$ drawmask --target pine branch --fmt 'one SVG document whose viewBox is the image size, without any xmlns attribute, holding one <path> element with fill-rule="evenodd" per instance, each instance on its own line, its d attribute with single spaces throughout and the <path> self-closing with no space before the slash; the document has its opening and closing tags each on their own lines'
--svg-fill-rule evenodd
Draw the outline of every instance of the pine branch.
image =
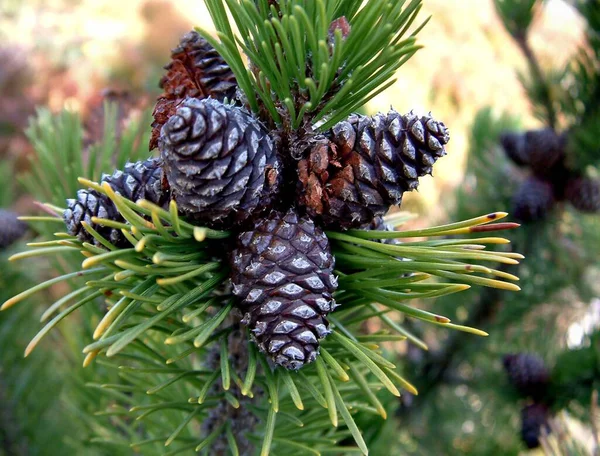
<svg viewBox="0 0 600 456">
<path fill-rule="evenodd" d="M 536 56 L 529 44 L 526 36 L 517 36 L 515 40 L 528 62 L 535 86 L 540 94 L 541 101 L 545 109 L 545 117 L 547 125 L 551 128 L 556 131 L 557 127 L 557 114 L 554 105 L 554 101 L 550 87 Z"/>
<path fill-rule="evenodd" d="M 518 292 L 517 277 L 488 263 L 519 264 L 522 254 L 488 249 L 509 240 L 488 233 L 516 228 L 517 224 L 499 221 L 508 214 L 497 212 L 442 226 L 401 231 L 355 229 L 341 232 L 317 216 L 298 215 L 296 199 L 277 200 L 281 177 L 295 176 L 298 160 L 308 153 L 317 130 L 330 128 L 393 82 L 394 72 L 418 50 L 412 28 L 422 1 L 228 0 L 206 0 L 218 37 L 205 36 L 228 64 L 196 34 L 188 35 L 184 52 L 195 56 L 187 65 L 202 78 L 204 68 L 227 73 L 223 98 L 190 99 L 179 106 L 180 89 L 201 90 L 207 80 L 178 80 L 175 70 L 164 93 L 174 97 L 155 111 L 154 137 L 161 151 L 161 160 L 146 160 L 101 178 L 99 171 L 122 165 L 126 158 L 144 152 L 136 130 L 118 140 L 110 122 L 100 143 L 83 151 L 81 121 L 65 112 L 58 119 L 43 113 L 29 131 L 40 157 L 27 183 L 32 192 L 49 201 L 44 207 L 47 215 L 28 218 L 46 235 L 10 260 L 52 258 L 64 272 L 5 301 L 3 311 L 56 284 L 66 281 L 71 290 L 51 304 L 42 315 L 43 326 L 24 351 L 27 357 L 51 331 L 73 313 L 83 311 L 89 342 L 83 349 L 85 367 L 93 363 L 111 373 L 104 384 L 93 379 L 85 383 L 107 408 L 99 412 L 103 419 L 84 418 L 95 436 L 90 443 L 124 452 L 142 448 L 143 454 L 176 454 L 183 451 L 244 453 L 256 450 L 264 455 L 286 451 L 315 454 L 339 451 L 338 444 L 351 436 L 361 454 L 369 452 L 356 415 L 385 418 L 387 413 L 377 393 L 381 389 L 399 397 L 401 389 L 416 394 L 416 390 L 383 353 L 380 343 L 416 338 L 394 319 L 400 314 L 437 326 L 482 336 L 488 335 L 477 328 L 452 323 L 448 317 L 421 309 L 407 301 L 455 294 L 475 285 Z M 375 118 L 352 118 L 361 130 L 384 122 L 389 136 L 377 152 L 380 160 L 393 162 L 393 183 L 383 208 L 365 209 L 368 223 L 402 198 L 444 153 L 449 137 L 446 127 L 429 116 L 392 114 Z M 369 319 L 380 320 L 388 329 L 364 336 L 359 328 Z M 347 123 L 344 148 L 354 149 L 355 125 Z M 326 165 L 341 166 L 333 142 Z M 243 94 L 229 104 L 236 83 Z M 348 226 L 361 226 L 353 209 Z M 100 320 L 86 317 L 99 308 L 103 310 Z M 378 198 L 365 193 L 366 207 Z M 221 202 L 225 212 L 210 212 Z M 64 221 L 68 232 L 55 232 Z M 350 202 L 345 188 L 340 197 Z M 229 14 L 240 33 L 234 33 Z M 76 180 L 87 189 L 77 191 Z"/>
<path fill-rule="evenodd" d="M 232 310 L 230 296 L 215 291 L 220 288 L 224 277 L 221 262 L 201 253 L 228 236 L 224 233 L 195 226 L 179 218 L 177 210 L 167 211 L 147 202 L 134 203 L 117 194 L 109 186 L 81 180 L 87 185 L 110 198 L 125 220 L 122 229 L 133 248 L 118 249 L 89 226 L 84 225 L 103 248 L 60 235 L 56 248 L 44 243 L 34 251 L 16 255 L 13 260 L 63 251 L 83 251 L 85 259 L 81 271 L 51 280 L 6 302 L 2 308 L 9 307 L 58 281 L 85 276 L 88 281 L 69 296 L 74 302 L 58 313 L 34 338 L 27 349 L 27 355 L 50 330 L 71 313 L 103 296 L 107 296 L 111 308 L 95 329 L 96 340 L 84 348 L 87 364 L 101 353 L 111 357 L 127 354 L 151 334 L 166 334 L 158 339 L 174 347 L 181 345 L 203 350 L 229 333 L 222 325 Z M 420 283 L 429 274 L 505 289 L 519 288 L 503 280 L 513 277 L 500 271 L 461 261 L 465 260 L 498 261 L 514 264 L 520 256 L 500 253 L 488 254 L 473 248 L 473 242 L 494 244 L 508 242 L 501 238 L 479 238 L 475 241 L 444 241 L 432 240 L 390 245 L 362 238 L 441 236 L 450 234 L 485 233 L 493 230 L 514 228 L 515 224 L 493 223 L 506 214 L 489 214 L 468 221 L 417 231 L 382 232 L 353 230 L 345 234 L 331 232 L 330 237 L 336 240 L 340 284 L 338 300 L 342 307 L 331 320 L 334 332 L 323 344 L 323 360 L 318 360 L 316 369 L 303 369 L 315 389 L 323 391 L 331 421 L 337 424 L 338 412 L 361 448 L 366 449 L 351 413 L 345 407 L 380 414 L 382 409 L 372 395 L 367 394 L 367 404 L 357 404 L 353 399 L 354 390 L 362 390 L 367 383 L 358 376 L 348 377 L 345 371 L 354 365 L 355 373 L 375 378 L 374 388 L 384 387 L 395 395 L 399 394 L 397 385 L 414 392 L 414 387 L 396 372 L 394 364 L 384 359 L 375 347 L 356 338 L 354 327 L 366 319 L 378 316 L 361 302 L 379 301 L 382 306 L 434 324 L 482 335 L 476 329 L 450 323 L 449 319 L 408 306 L 402 302 L 417 297 L 432 297 L 465 290 L 465 284 Z M 285 370 L 272 371 L 261 353 L 258 357 L 263 369 L 251 375 L 267 390 L 274 412 L 284 411 L 290 401 L 293 408 L 318 407 L 317 403 L 295 393 L 307 385 L 296 380 L 290 383 Z M 187 424 L 224 403 L 218 396 L 205 389 L 196 402 L 202 410 L 187 405 L 189 401 L 161 401 L 149 408 L 135 406 L 131 409 L 147 415 L 163 408 L 181 410 L 188 414 L 166 442 L 174 441 Z M 216 378 L 204 384 L 206 389 L 220 376 L 225 386 L 231 384 L 230 376 L 242 375 L 222 364 Z M 263 445 L 285 445 L 285 441 L 278 440 L 281 431 L 278 425 L 270 444 L 271 435 L 263 435 Z M 210 429 L 210 438 L 206 445 L 218 445 L 217 435 L 224 429 L 218 426 Z M 61 299 L 45 314 L 50 315 L 68 303 L 69 299 Z M 239 407 L 240 400 L 226 391 L 224 396 L 229 403 Z M 397 274 L 413 271 L 422 273 L 402 280 Z M 165 386 L 173 384 L 170 379 L 164 386 L 149 390 L 155 398 Z M 221 347 L 221 359 L 231 355 L 225 345 Z M 194 374 L 175 370 L 180 380 Z M 288 384 L 287 395 L 280 390 L 281 382 Z M 392 340 L 396 337 L 382 333 L 381 340 Z M 181 356 L 188 357 L 194 352 L 186 348 Z M 99 219 L 92 219 L 95 224 L 113 223 Z M 397 261 L 400 256 L 414 261 Z M 349 382 L 342 390 L 337 384 Z M 250 392 L 252 382 L 243 389 Z M 362 253 L 348 256 L 346 252 Z M 259 413 L 262 420 L 269 417 Z M 499 279 L 478 276 L 490 275 Z M 154 221 L 150 225 L 144 217 Z"/>
<path fill-rule="evenodd" d="M 277 2 L 277 6 L 265 2 L 210 0 L 206 2 L 218 32 L 216 39 L 204 30 L 198 30 L 219 52 L 231 68 L 251 110 L 260 115 L 266 112 L 272 121 L 290 130 L 306 127 L 311 123 L 321 121 L 320 128 L 324 130 L 347 116 L 393 82 L 394 72 L 419 50 L 415 36 L 425 24 L 420 25 L 407 37 L 408 30 L 414 22 L 421 7 L 421 0 L 386 2 L 367 2 L 364 6 L 360 0 L 326 2 L 322 0 L 284 0 Z M 236 36 L 227 20 L 227 11 L 231 14 L 240 33 Z M 250 68 L 245 67 L 240 50 L 249 58 Z"/>
</svg>

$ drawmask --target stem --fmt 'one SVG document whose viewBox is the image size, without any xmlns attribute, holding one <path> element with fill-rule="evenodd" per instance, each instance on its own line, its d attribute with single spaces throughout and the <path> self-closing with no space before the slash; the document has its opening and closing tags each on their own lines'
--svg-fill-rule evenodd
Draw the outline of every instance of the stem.
<svg viewBox="0 0 600 456">
<path fill-rule="evenodd" d="M 542 99 L 546 112 L 547 120 L 550 127 L 554 130 L 556 130 L 557 124 L 557 115 L 553 105 L 550 87 L 545 77 L 538 60 L 535 54 L 528 43 L 526 36 L 516 36 L 515 40 L 526 58 L 529 64 L 532 75 L 541 89 Z"/>
<path fill-rule="evenodd" d="M 228 391 L 239 403 L 239 407 L 235 408 L 223 397 L 201 425 L 205 435 L 209 435 L 217 428 L 228 425 L 236 439 L 237 447 L 240 455 L 254 454 L 255 444 L 245 435 L 252 433 L 259 422 L 258 418 L 251 412 L 248 406 L 254 401 L 250 398 L 243 395 L 236 385 L 232 383 Z M 233 372 L 240 373 L 246 371 L 248 360 L 248 337 L 243 328 L 237 327 L 227 335 L 227 347 L 228 361 Z M 207 355 L 206 362 L 209 369 L 216 371 L 220 369 L 222 350 L 221 345 L 217 343 L 211 349 Z M 216 438 L 211 447 L 211 454 L 219 456 L 229 454 L 229 444 L 226 433 L 224 432 Z M 224 392 L 221 381 L 216 381 L 211 388 L 212 395 Z M 230 324 L 236 325 L 235 318 L 230 315 L 224 323 L 224 327 Z M 254 398 L 260 397 L 256 389 Z"/>
</svg>

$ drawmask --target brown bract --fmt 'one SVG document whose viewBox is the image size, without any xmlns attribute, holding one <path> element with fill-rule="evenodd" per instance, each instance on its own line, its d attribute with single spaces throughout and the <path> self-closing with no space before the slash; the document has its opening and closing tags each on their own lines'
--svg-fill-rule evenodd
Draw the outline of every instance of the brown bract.
<svg viewBox="0 0 600 456">
<path fill-rule="evenodd" d="M 181 102 L 187 98 L 196 98 L 201 99 L 211 97 L 223 102 L 225 98 L 232 100 L 235 96 L 237 84 L 234 74 L 224 60 L 210 44 L 196 32 L 192 31 L 182 38 L 178 47 L 173 50 L 171 56 L 172 60 L 165 68 L 167 72 L 160 82 L 160 86 L 164 91 L 157 101 L 153 114 L 154 118 L 152 134 L 150 142 L 150 150 L 157 147 L 161 128 L 176 111 Z"/>
<path fill-rule="evenodd" d="M 299 197 L 301 205 L 311 209 L 316 214 L 323 215 L 323 202 L 325 187 L 329 179 L 329 167 L 332 166 L 338 168 L 341 166 L 337 158 L 337 148 L 335 144 L 330 142 L 325 137 L 316 141 L 315 147 L 311 150 L 306 158 L 301 160 L 298 164 L 298 176 L 302 190 Z"/>
<path fill-rule="evenodd" d="M 298 183 L 299 205 L 304 207 L 308 215 L 319 220 L 326 228 L 343 229 L 368 225 L 373 219 L 386 213 L 390 207 L 401 203 L 403 193 L 417 188 L 419 178 L 432 172 L 433 164 L 445 154 L 444 145 L 449 141 L 449 134 L 443 123 L 435 121 L 430 115 L 419 117 L 411 113 L 403 116 L 393 110 L 386 114 L 378 114 L 372 117 L 353 115 L 337 124 L 321 136 L 315 138 L 308 146 L 307 155 L 298 162 Z"/>
</svg>

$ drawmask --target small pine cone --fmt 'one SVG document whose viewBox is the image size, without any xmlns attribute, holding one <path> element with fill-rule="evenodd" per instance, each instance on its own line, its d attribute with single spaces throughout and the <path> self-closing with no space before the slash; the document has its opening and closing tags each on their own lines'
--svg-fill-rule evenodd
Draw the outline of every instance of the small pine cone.
<svg viewBox="0 0 600 456">
<path fill-rule="evenodd" d="M 532 176 L 526 179 L 513 197 L 513 214 L 516 219 L 525 222 L 532 222 L 542 220 L 546 217 L 554 205 L 555 202 L 552 184 L 544 180 L 541 180 L 534 176 Z"/>
<path fill-rule="evenodd" d="M 596 179 L 579 176 L 569 180 L 566 185 L 565 194 L 567 200 L 572 204 L 574 208 L 582 212 L 592 213 L 596 213 L 600 212 L 600 181 Z"/>
<path fill-rule="evenodd" d="M 228 229 L 245 221 L 270 206 L 278 188 L 280 163 L 273 143 L 263 126 L 255 119 L 240 108 L 211 99 L 187 99 L 163 127 L 159 146 L 167 180 L 180 210 L 190 218 L 216 228 Z"/>
<path fill-rule="evenodd" d="M 529 165 L 534 174 L 541 176 L 546 176 L 554 166 L 564 159 L 565 155 L 566 139 L 566 135 L 558 135 L 553 129 L 548 128 L 539 130 L 530 130 L 525 133 L 525 146 L 529 160 Z"/>
<path fill-rule="evenodd" d="M 526 396 L 531 396 L 536 398 L 540 398 L 544 396 L 550 379 L 550 374 L 544 362 L 539 356 L 529 353 L 518 353 L 514 354 L 505 355 L 503 359 L 503 364 L 508 376 L 509 382 L 522 394 Z"/>
<path fill-rule="evenodd" d="M 537 448 L 541 445 L 539 440 L 543 431 L 546 435 L 551 432 L 551 428 L 549 424 L 550 414 L 548 407 L 543 404 L 534 403 L 525 407 L 521 410 L 521 419 L 522 423 L 521 428 L 521 436 L 523 441 L 529 449 Z"/>
<path fill-rule="evenodd" d="M 18 215 L 11 211 L 0 209 L 0 250 L 8 247 L 20 239 L 27 231 L 27 225 L 18 219 Z"/>
<path fill-rule="evenodd" d="M 172 61 L 165 67 L 167 74 L 160 80 L 160 86 L 164 91 L 157 101 L 153 114 L 154 118 L 152 135 L 150 143 L 150 150 L 157 147 L 161 129 L 164 124 L 175 112 L 179 104 L 186 98 L 206 98 L 211 97 L 220 101 L 226 99 L 232 100 L 236 97 L 237 83 L 234 75 L 227 63 L 209 43 L 195 31 L 191 31 L 182 38 L 177 48 L 173 50 L 171 55 Z"/>
<path fill-rule="evenodd" d="M 507 157 L 511 159 L 517 166 L 524 166 L 529 164 L 529 151 L 526 146 L 525 134 L 509 132 L 501 135 L 500 142 Z"/>
<path fill-rule="evenodd" d="M 337 287 L 337 279 L 333 276 L 334 258 L 330 251 L 327 236 L 309 219 L 300 217 L 292 209 L 285 213 L 273 212 L 252 230 L 241 233 L 238 237 L 236 249 L 231 254 L 231 261 L 233 292 L 240 300 L 238 307 L 245 314 L 243 322 L 249 326 L 260 349 L 270 357 L 275 363 L 288 369 L 298 369 L 317 358 L 319 344 L 318 340 L 329 333 L 326 315 L 334 309 L 335 305 L 332 295 Z"/>
<path fill-rule="evenodd" d="M 121 247 L 129 246 L 129 243 L 120 230 L 99 225 L 92 222 L 92 217 L 114 220 L 120 223 L 124 221 L 111 199 L 105 195 L 90 189 L 77 191 L 77 199 L 67 199 L 68 206 L 63 215 L 69 234 L 76 236 L 83 242 L 99 244 L 82 225 L 83 220 L 100 234 L 116 246 Z M 110 175 L 103 175 L 101 182 L 108 182 L 113 190 L 122 196 L 132 201 L 144 199 L 163 207 L 169 203 L 169 192 L 164 186 L 162 170 L 158 159 L 154 158 L 134 163 L 127 163 L 123 171 L 119 170 Z"/>
<path fill-rule="evenodd" d="M 413 114 L 401 115 L 392 110 L 388 115 L 381 114 L 371 117 L 355 115 L 337 124 L 322 137 L 315 139 L 307 157 L 299 161 L 298 168 L 299 182 L 299 200 L 311 217 L 322 220 L 327 227 L 342 228 L 359 227 L 369 224 L 375 217 L 384 215 L 390 207 L 401 203 L 403 192 L 417 189 L 419 177 L 431 173 L 433 164 L 445 154 L 444 146 L 449 140 L 448 130 L 443 123 L 435 121 L 431 116 L 418 117 Z"/>
</svg>

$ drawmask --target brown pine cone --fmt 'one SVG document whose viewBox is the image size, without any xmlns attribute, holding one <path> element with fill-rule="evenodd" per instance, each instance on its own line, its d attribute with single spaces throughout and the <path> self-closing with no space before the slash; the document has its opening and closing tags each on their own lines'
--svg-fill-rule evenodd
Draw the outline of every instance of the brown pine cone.
<svg viewBox="0 0 600 456">
<path fill-rule="evenodd" d="M 167 74 L 160 80 L 160 87 L 165 91 L 158 99 L 153 113 L 152 134 L 150 142 L 150 150 L 157 147 L 161 128 L 174 113 L 181 102 L 188 97 L 200 99 L 210 97 L 220 101 L 226 99 L 232 100 L 236 97 L 237 83 L 235 77 L 229 66 L 213 47 L 195 31 L 191 31 L 182 38 L 177 48 L 172 51 L 172 61 L 165 67 Z"/>
<path fill-rule="evenodd" d="M 419 177 L 431 173 L 433 164 L 446 153 L 444 147 L 449 140 L 449 133 L 443 123 L 436 121 L 430 116 L 418 117 L 411 113 L 403 116 L 393 110 L 387 114 L 378 114 L 372 117 L 354 115 L 337 124 L 322 136 L 315 139 L 306 157 L 298 162 L 299 190 L 299 202 L 311 217 L 319 219 L 328 227 L 343 229 L 368 225 L 375 217 L 384 215 L 392 205 L 400 205 L 404 191 L 417 189 Z"/>
</svg>

